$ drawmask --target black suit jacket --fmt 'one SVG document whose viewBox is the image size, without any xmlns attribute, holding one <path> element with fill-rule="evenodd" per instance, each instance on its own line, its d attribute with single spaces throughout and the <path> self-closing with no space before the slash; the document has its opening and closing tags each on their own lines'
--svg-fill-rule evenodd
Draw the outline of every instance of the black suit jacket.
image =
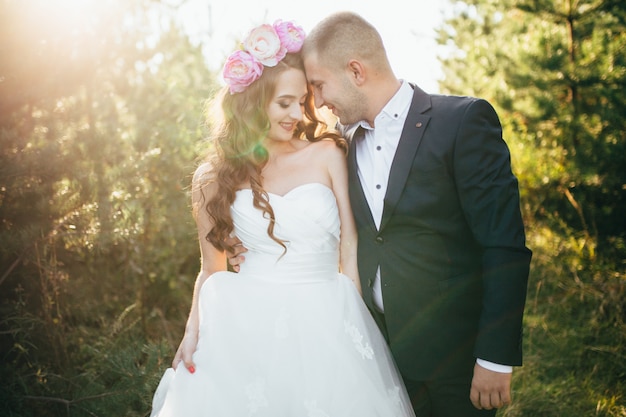
<svg viewBox="0 0 626 417">
<path fill-rule="evenodd" d="M 531 252 L 525 245 L 525 234 L 521 216 L 517 178 L 511 172 L 509 151 L 502 137 L 501 125 L 493 108 L 486 101 L 475 98 L 431 95 L 414 86 L 414 96 L 391 168 L 380 230 L 376 228 L 357 175 L 354 145 L 364 134 L 364 129 L 354 127 L 341 129 L 351 143 L 349 158 L 350 196 L 359 235 L 358 260 L 365 302 L 372 309 L 371 289 L 378 265 L 381 269 L 385 319 L 390 346 L 401 372 L 407 377 L 418 380 L 444 378 L 471 371 L 476 357 L 501 364 L 521 365 L 522 316 L 525 302 Z"/>
</svg>

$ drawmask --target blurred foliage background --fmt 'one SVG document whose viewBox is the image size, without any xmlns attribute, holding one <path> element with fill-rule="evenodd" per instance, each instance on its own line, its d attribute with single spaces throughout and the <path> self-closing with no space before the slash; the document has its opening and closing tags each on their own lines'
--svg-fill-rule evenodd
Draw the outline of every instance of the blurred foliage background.
<svg viewBox="0 0 626 417">
<path fill-rule="evenodd" d="M 218 88 L 217 75 L 208 70 L 200 48 L 171 20 L 171 7 L 159 0 L 113 0 L 77 3 L 63 11 L 47 0 L 0 0 L 0 416 L 147 416 L 152 394 L 182 335 L 199 258 L 189 201 L 190 176 L 207 145 L 203 111 L 205 102 Z M 525 321 L 525 365 L 514 372 L 514 404 L 498 412 L 500 416 L 626 416 L 626 3 L 621 0 L 470 0 L 454 3 L 454 12 L 439 29 L 439 43 L 453 51 L 441 59 L 445 75 L 440 84 L 441 93 L 479 96 L 490 101 L 499 112 L 520 184 L 529 245 L 534 252 Z"/>
</svg>

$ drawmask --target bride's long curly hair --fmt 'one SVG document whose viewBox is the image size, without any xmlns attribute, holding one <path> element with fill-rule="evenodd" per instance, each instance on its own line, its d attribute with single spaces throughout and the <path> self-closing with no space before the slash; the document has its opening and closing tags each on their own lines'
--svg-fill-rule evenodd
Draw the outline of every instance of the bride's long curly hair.
<svg viewBox="0 0 626 417">
<path fill-rule="evenodd" d="M 270 128 L 270 122 L 266 110 L 274 94 L 278 78 L 283 71 L 294 68 L 305 72 L 301 54 L 288 54 L 275 67 L 265 67 L 261 77 L 240 93 L 230 94 L 227 87 L 221 90 L 215 99 L 215 104 L 219 104 L 209 116 L 208 121 L 213 133 L 211 137 L 213 145 L 208 160 L 211 169 L 200 184 L 201 190 L 210 182 L 217 183 L 217 189 L 211 199 L 206 200 L 204 191 L 202 205 L 212 220 L 214 225 L 205 237 L 212 245 L 221 250 L 233 250 L 225 241 L 234 229 L 230 208 L 235 199 L 236 191 L 244 184 L 249 183 L 253 196 L 253 206 L 263 211 L 264 217 L 269 219 L 267 234 L 286 250 L 285 242 L 274 235 L 275 216 L 266 191 L 263 187 L 261 172 L 268 160 L 268 153 L 263 143 Z M 312 91 L 308 86 L 309 91 L 304 107 L 304 118 L 296 127 L 294 136 L 313 142 L 325 139 L 331 139 L 347 153 L 346 141 L 335 132 L 327 130 L 327 124 L 319 118 L 315 109 Z"/>
</svg>

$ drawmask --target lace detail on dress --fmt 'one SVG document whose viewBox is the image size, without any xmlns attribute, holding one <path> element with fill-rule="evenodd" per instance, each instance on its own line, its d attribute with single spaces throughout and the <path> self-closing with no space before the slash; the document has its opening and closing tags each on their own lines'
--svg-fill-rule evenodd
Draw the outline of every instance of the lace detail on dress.
<svg viewBox="0 0 626 417">
<path fill-rule="evenodd" d="M 327 413 L 317 406 L 317 401 L 305 401 L 305 407 L 307 411 L 307 413 L 306 417 L 331 417 Z"/>
<path fill-rule="evenodd" d="M 253 415 L 257 413 L 261 408 L 268 406 L 268 401 L 265 394 L 265 379 L 258 377 L 256 380 L 246 386 L 245 390 L 248 398 L 248 405 L 249 415 Z"/>
<path fill-rule="evenodd" d="M 284 339 L 288 337 L 289 333 L 289 326 L 290 316 L 285 308 L 282 308 L 279 313 L 278 317 L 276 319 L 274 326 L 274 333 L 276 338 L 280 339 Z"/>
<path fill-rule="evenodd" d="M 356 326 L 352 324 L 347 321 L 344 321 L 344 329 L 351 337 L 356 349 L 361 355 L 364 360 L 366 358 L 371 360 L 374 356 L 374 352 L 370 344 L 367 342 L 364 343 L 363 336 Z"/>
</svg>

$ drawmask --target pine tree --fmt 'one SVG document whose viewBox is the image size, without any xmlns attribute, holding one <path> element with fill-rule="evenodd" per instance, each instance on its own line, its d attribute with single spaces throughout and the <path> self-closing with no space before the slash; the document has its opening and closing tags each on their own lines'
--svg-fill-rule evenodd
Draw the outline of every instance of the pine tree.
<svg viewBox="0 0 626 417">
<path fill-rule="evenodd" d="M 205 137 L 203 104 L 217 87 L 201 52 L 169 18 L 167 7 L 154 0 L 72 2 L 75 8 L 63 10 L 61 1 L 0 1 L 0 258 L 0 342 L 1 364 L 0 415 L 126 415 L 131 409 L 143 413 L 148 409 L 147 394 L 155 388 L 147 380 L 160 371 L 162 354 L 170 358 L 172 346 L 180 337 L 170 332 L 167 322 L 174 321 L 180 331 L 197 268 L 197 245 L 189 203 L 188 186 Z M 162 353 L 161 342 L 167 343 L 168 353 Z M 171 340 L 160 340 L 164 332 Z"/>
<path fill-rule="evenodd" d="M 480 96 L 492 102 L 500 115 L 505 140 L 511 149 L 513 167 L 519 179 L 529 246 L 534 252 L 525 317 L 525 366 L 514 372 L 514 403 L 499 414 L 511 417 L 577 415 L 620 416 L 626 412 L 624 395 L 626 368 L 623 353 L 626 348 L 626 215 L 626 97 L 626 2 L 614 0 L 469 0 L 454 3 L 454 11 L 439 33 L 440 43 L 456 47 L 443 61 L 445 78 L 441 85 L 441 92 Z"/>
</svg>

